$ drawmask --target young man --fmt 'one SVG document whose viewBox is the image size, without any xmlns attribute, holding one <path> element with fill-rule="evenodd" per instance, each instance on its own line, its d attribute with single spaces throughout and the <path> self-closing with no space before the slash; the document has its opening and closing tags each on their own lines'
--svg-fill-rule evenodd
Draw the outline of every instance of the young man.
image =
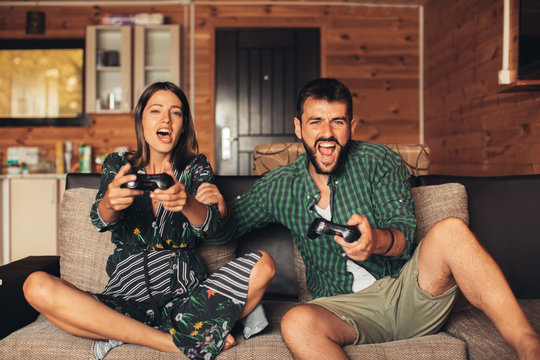
<svg viewBox="0 0 540 360">
<path fill-rule="evenodd" d="M 305 263 L 307 287 L 314 297 L 313 301 L 295 307 L 285 314 L 281 323 L 282 336 L 295 359 L 346 359 L 342 346 L 349 344 L 374 343 L 415 337 L 437 332 L 444 323 L 451 310 L 458 286 L 471 303 L 485 312 L 521 359 L 540 359 L 540 339 L 526 318 L 498 267 L 460 219 L 448 218 L 437 223 L 415 249 L 415 220 L 413 202 L 409 187 L 409 173 L 397 154 L 385 146 L 350 140 L 357 124 L 352 113 L 352 100 L 349 90 L 337 80 L 322 78 L 308 83 L 299 94 L 294 122 L 296 136 L 302 140 L 306 151 L 292 164 L 277 168 L 255 183 L 252 189 L 231 204 L 231 217 L 222 234 L 237 236 L 266 222 L 280 222 L 290 229 L 297 247 Z M 319 216 L 337 223 L 357 226 L 362 237 L 349 244 L 336 235 L 333 242 L 324 236 L 313 240 L 307 238 L 309 224 Z M 198 196 L 209 202 L 224 202 L 215 187 L 205 186 Z"/>
</svg>

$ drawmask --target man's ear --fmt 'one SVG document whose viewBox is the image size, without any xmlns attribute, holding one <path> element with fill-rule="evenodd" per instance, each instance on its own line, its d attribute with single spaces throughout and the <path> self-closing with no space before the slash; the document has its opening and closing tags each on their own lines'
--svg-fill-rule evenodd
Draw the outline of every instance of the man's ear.
<svg viewBox="0 0 540 360">
<path fill-rule="evenodd" d="M 351 120 L 350 124 L 351 138 L 355 133 L 355 132 L 357 124 L 356 118 L 353 117 Z"/>
<path fill-rule="evenodd" d="M 294 119 L 295 131 L 295 133 L 298 139 L 302 140 L 301 124 L 301 120 L 299 120 L 296 116 Z"/>
</svg>

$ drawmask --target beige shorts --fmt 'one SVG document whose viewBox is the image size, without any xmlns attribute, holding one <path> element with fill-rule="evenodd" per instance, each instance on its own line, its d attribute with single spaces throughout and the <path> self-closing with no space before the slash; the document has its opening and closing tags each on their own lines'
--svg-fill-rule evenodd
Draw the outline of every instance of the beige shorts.
<svg viewBox="0 0 540 360">
<path fill-rule="evenodd" d="M 379 280 L 367 288 L 356 293 L 315 299 L 309 303 L 322 306 L 336 315 L 355 329 L 357 336 L 354 344 L 377 343 L 410 338 L 431 334 L 438 332 L 446 320 L 452 308 L 457 292 L 457 286 L 452 287 L 443 294 L 435 297 L 422 290 L 418 285 L 418 254 L 420 245 L 418 245 L 411 258 L 403 267 L 398 278 L 386 277 Z"/>
</svg>

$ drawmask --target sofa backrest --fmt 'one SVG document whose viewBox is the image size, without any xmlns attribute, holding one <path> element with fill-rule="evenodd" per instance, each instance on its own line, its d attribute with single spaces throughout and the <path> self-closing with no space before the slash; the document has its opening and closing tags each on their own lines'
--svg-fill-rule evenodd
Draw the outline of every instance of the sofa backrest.
<svg viewBox="0 0 540 360">
<path fill-rule="evenodd" d="M 108 279 L 105 270 L 105 261 L 114 248 L 108 232 L 100 233 L 92 225 L 89 218 L 90 208 L 94 200 L 99 182 L 99 175 L 69 174 L 66 181 L 67 187 L 62 204 L 59 231 L 61 276 L 81 289 L 96 292 L 102 291 Z M 306 289 L 304 264 L 293 242 L 290 232 L 280 224 L 269 224 L 262 228 L 255 229 L 229 244 L 218 246 L 203 246 L 198 250 L 211 273 L 236 256 L 257 249 L 267 250 L 276 260 L 276 275 L 265 295 L 266 299 L 307 301 L 312 297 Z M 411 189 L 416 204 L 419 238 L 422 238 L 432 225 L 437 221 L 448 216 L 457 216 L 468 222 L 467 199 L 464 187 L 458 184 L 437 185 Z M 228 202 L 247 191 L 259 177 L 255 176 L 216 176 L 217 184 Z M 95 187 L 91 189 L 77 186 Z"/>
<path fill-rule="evenodd" d="M 419 178 L 419 185 L 423 186 L 453 182 L 463 184 L 467 190 L 470 222 L 470 228 L 480 242 L 492 256 L 501 268 L 516 297 L 521 299 L 540 298 L 540 233 L 539 229 L 540 215 L 540 175 L 529 175 L 490 177 L 471 177 L 440 175 L 428 175 Z"/>
</svg>

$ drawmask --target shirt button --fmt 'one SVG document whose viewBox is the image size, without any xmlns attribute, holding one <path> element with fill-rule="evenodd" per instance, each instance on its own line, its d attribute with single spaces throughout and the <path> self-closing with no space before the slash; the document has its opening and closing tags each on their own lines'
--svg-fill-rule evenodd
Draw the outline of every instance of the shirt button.
<svg viewBox="0 0 540 360">
<path fill-rule="evenodd" d="M 398 200 L 400 201 L 398 202 L 403 203 L 403 200 L 401 199 Z"/>
<path fill-rule="evenodd" d="M 336 186 L 338 183 L 337 179 L 335 182 Z"/>
<path fill-rule="evenodd" d="M 236 199 L 240 199 L 241 197 L 242 196 L 238 195 L 237 194 Z"/>
<path fill-rule="evenodd" d="M 308 194 L 307 199 L 310 199 L 310 196 Z"/>
<path fill-rule="evenodd" d="M 344 251 L 341 255 L 342 257 L 346 257 L 346 253 Z"/>
</svg>

